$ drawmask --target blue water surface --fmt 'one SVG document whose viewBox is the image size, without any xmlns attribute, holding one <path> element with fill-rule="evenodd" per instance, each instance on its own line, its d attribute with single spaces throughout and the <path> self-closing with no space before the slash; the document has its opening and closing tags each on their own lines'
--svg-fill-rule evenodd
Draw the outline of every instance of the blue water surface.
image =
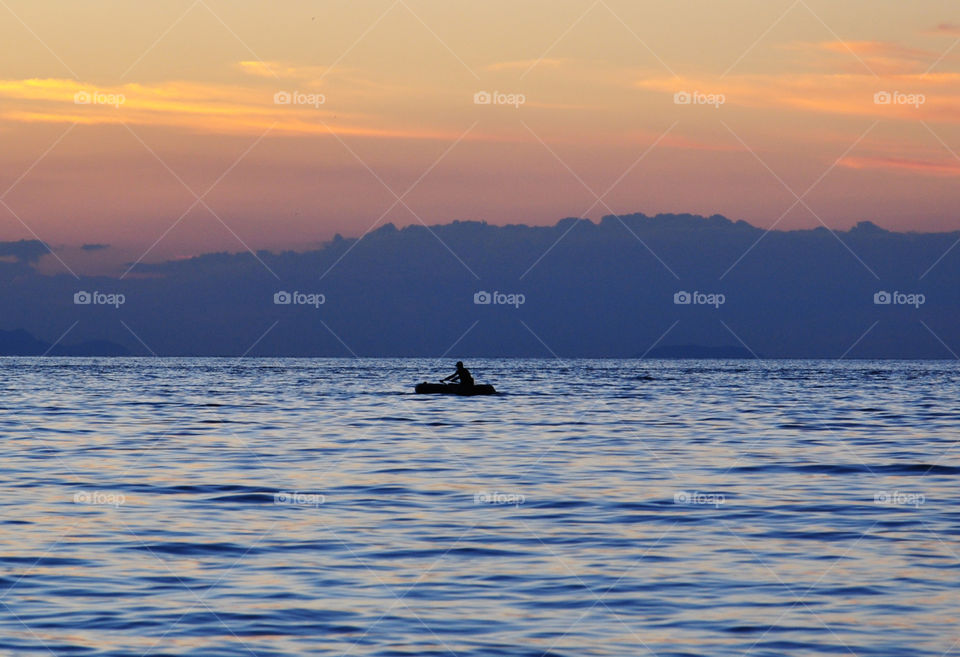
<svg viewBox="0 0 960 657">
<path fill-rule="evenodd" d="M 494 383 L 503 395 L 471 398 L 412 395 L 414 383 L 448 374 L 446 362 L 416 360 L 258 359 L 32 359 L 0 358 L 0 655 L 253 655 L 458 656 L 783 655 L 942 656 L 960 653 L 960 371 L 956 362 L 493 360 L 467 362 L 479 382 Z"/>
</svg>

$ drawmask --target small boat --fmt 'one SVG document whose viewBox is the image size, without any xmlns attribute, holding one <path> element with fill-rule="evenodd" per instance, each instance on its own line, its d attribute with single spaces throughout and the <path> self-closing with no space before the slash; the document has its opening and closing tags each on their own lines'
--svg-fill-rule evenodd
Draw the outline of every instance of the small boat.
<svg viewBox="0 0 960 657">
<path fill-rule="evenodd" d="M 464 386 L 460 384 L 430 383 L 425 382 L 415 385 L 415 392 L 419 394 L 446 394 L 467 396 L 480 395 L 490 395 L 497 394 L 493 385 L 480 385 Z"/>
</svg>

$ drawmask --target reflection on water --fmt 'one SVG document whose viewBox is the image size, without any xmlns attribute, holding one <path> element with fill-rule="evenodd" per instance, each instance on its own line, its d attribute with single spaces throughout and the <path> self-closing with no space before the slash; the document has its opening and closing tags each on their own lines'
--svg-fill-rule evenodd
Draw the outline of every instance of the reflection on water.
<svg viewBox="0 0 960 657">
<path fill-rule="evenodd" d="M 958 368 L 953 362 L 472 361 L 473 375 L 507 393 L 497 397 L 460 398 L 411 395 L 414 382 L 447 374 L 447 363 L 410 360 L 0 359 L 2 466 L 0 554 L 0 654 L 110 655 L 744 655 L 960 655 L 957 580 L 960 561 Z"/>
</svg>

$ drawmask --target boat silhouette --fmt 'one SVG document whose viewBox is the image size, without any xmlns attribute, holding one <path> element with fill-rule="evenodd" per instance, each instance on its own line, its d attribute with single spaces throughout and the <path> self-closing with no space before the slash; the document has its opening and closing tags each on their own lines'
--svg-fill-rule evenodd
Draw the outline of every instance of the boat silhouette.
<svg viewBox="0 0 960 657">
<path fill-rule="evenodd" d="M 415 392 L 419 394 L 442 394 L 467 396 L 482 395 L 492 395 L 497 393 L 493 385 L 486 384 L 480 385 L 469 385 L 446 383 L 435 383 L 423 382 L 415 385 Z"/>
</svg>

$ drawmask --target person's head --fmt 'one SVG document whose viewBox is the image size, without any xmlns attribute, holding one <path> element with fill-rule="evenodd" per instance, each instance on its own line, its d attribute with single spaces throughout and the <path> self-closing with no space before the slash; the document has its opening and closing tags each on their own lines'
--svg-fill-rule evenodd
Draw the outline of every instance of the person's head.
<svg viewBox="0 0 960 657">
<path fill-rule="evenodd" d="M 456 364 L 457 369 L 462 369 L 464 366 L 462 361 L 458 361 Z"/>
</svg>

